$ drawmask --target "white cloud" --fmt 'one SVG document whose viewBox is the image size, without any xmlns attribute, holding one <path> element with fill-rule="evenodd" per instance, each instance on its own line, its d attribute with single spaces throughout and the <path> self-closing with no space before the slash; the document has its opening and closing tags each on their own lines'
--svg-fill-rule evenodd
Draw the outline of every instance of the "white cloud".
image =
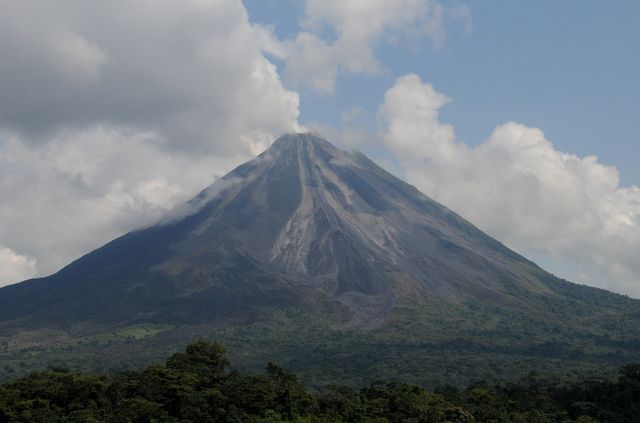
<svg viewBox="0 0 640 423">
<path fill-rule="evenodd" d="M 51 273 L 75 258 L 129 230 L 154 221 L 175 205 L 183 202 L 237 164 L 252 157 L 282 133 L 298 129 L 298 94 L 284 88 L 275 67 L 263 54 L 280 46 L 267 28 L 251 24 L 240 0 L 181 0 L 158 2 L 143 0 L 86 1 L 64 0 L 24 0 L 19 2 L 0 0 L 0 207 L 0 243 L 2 250 L 0 279 L 4 282 Z"/>
<path fill-rule="evenodd" d="M 286 59 L 285 76 L 296 85 L 308 85 L 317 92 L 325 94 L 333 94 L 337 76 L 342 71 L 353 74 L 375 74 L 382 69 L 373 52 L 377 44 L 383 41 L 396 43 L 401 40 L 410 44 L 418 42 L 423 37 L 429 37 L 435 45 L 441 46 L 445 38 L 443 19 L 445 8 L 434 0 L 400 0 L 396 1 L 378 0 L 307 0 L 305 4 L 305 14 L 300 23 L 304 29 L 295 39 L 285 42 L 279 54 Z M 461 5 L 457 5 L 451 17 L 469 19 L 469 9 Z"/>
<path fill-rule="evenodd" d="M 128 231 L 155 222 L 176 205 L 186 201 L 245 157 L 204 155 L 199 157 L 177 152 L 167 153 L 157 146 L 161 143 L 156 133 L 133 132 L 102 127 L 95 127 L 79 132 L 60 134 L 47 143 L 31 145 L 16 136 L 6 139 L 0 154 L 0 192 L 5 200 L 0 203 L 0 241 L 36 260 L 38 274 L 46 274 L 56 270 L 71 260 Z M 17 260 L 14 265 L 23 266 Z"/>
<path fill-rule="evenodd" d="M 26 279 L 35 275 L 36 271 L 36 265 L 34 260 L 22 255 L 20 255 L 8 248 L 0 245 L 0 287 Z"/>
<path fill-rule="evenodd" d="M 312 121 L 314 122 L 307 122 L 306 124 L 309 130 L 317 135 L 330 140 L 338 146 L 338 147 L 349 150 L 354 150 L 366 148 L 375 145 L 376 141 L 378 141 L 374 134 L 364 129 L 344 127 L 338 128 L 318 122 Z"/>
<path fill-rule="evenodd" d="M 26 0 L 18 2 L 0 0 L 2 11 L 0 15 L 0 126 L 26 135 L 34 141 L 45 139 L 54 131 L 63 128 L 82 128 L 97 123 L 159 131 L 165 135 L 170 148 L 220 154 L 243 150 L 248 153 L 264 147 L 272 137 L 296 127 L 299 101 L 297 93 L 284 89 L 274 67 L 263 55 L 263 50 L 270 50 L 275 43 L 267 28 L 251 24 L 240 0 L 217 1 L 177 0 L 158 3 L 145 0 L 79 1 L 70 0 L 54 1 Z"/>
<path fill-rule="evenodd" d="M 636 259 L 640 248 L 640 187 L 620 187 L 616 167 L 602 165 L 595 156 L 580 157 L 557 150 L 540 129 L 513 122 L 498 126 L 484 143 L 471 147 L 457 140 L 452 126 L 439 121 L 439 109 L 450 100 L 414 75 L 407 75 L 397 80 L 395 85 L 386 92 L 379 114 L 386 124 L 385 143 L 403 165 L 408 180 L 430 196 L 455 210 L 495 237 L 520 250 L 540 250 L 575 261 L 588 275 L 583 282 L 640 297 L 640 262 Z"/>
</svg>

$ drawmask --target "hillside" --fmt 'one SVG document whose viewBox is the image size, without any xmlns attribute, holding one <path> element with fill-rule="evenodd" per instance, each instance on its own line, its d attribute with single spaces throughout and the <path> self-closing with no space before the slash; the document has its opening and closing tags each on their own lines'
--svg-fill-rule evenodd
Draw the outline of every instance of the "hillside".
<svg viewBox="0 0 640 423">
<path fill-rule="evenodd" d="M 288 134 L 275 141 L 269 150 L 226 175 L 187 204 L 170 213 L 158 224 L 123 236 L 90 253 L 49 277 L 31 280 L 0 289 L 0 354 L 5 378 L 46 364 L 64 364 L 83 369 L 101 370 L 135 368 L 173 352 L 190 339 L 203 335 L 224 340 L 240 368 L 252 368 L 274 360 L 301 374 L 304 379 L 319 385 L 338 382 L 363 383 L 377 377 L 400 378 L 429 386 L 526 374 L 530 370 L 561 372 L 599 368 L 612 369 L 627 362 L 640 361 L 640 301 L 560 280 L 484 233 L 458 215 L 387 172 L 360 153 L 348 153 L 311 134 Z"/>
</svg>

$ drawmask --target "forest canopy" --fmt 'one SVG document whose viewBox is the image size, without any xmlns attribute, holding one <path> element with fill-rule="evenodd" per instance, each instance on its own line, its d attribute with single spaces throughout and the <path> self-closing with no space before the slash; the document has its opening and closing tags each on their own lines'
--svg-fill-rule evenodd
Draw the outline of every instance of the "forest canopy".
<svg viewBox="0 0 640 423">
<path fill-rule="evenodd" d="M 591 378 L 577 381 L 560 381 L 533 375 L 518 381 L 489 384 L 480 382 L 463 389 L 445 386 L 429 391 L 422 387 L 400 381 L 376 382 L 359 389 L 343 386 L 330 386 L 319 392 L 310 392 L 300 383 L 298 377 L 273 363 L 268 363 L 263 374 L 242 374 L 228 369 L 230 362 L 221 344 L 200 339 L 188 345 L 185 351 L 171 355 L 165 363 L 151 366 L 143 370 L 111 375 L 80 374 L 59 367 L 33 373 L 23 378 L 0 385 L 0 422 L 300 422 L 413 422 L 581 422 L 640 422 L 640 365 L 622 366 L 617 380 Z"/>
</svg>

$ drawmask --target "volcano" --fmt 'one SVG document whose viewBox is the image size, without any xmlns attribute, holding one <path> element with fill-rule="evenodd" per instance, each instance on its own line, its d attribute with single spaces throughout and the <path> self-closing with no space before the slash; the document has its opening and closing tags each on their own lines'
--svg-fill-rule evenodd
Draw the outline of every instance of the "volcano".
<svg viewBox="0 0 640 423">
<path fill-rule="evenodd" d="M 151 227 L 131 232 L 84 256 L 50 277 L 30 280 L 0 289 L 0 356 L 11 362 L 27 355 L 35 366 L 62 361 L 75 367 L 96 367 L 111 369 L 119 369 L 126 354 L 132 367 L 176 348 L 188 337 L 201 336 L 222 338 L 231 350 L 242 350 L 240 366 L 250 367 L 270 358 L 290 367 L 317 384 L 330 377 L 359 382 L 374 377 L 403 377 L 427 384 L 466 381 L 477 377 L 498 378 L 535 369 L 558 370 L 612 366 L 640 359 L 640 301 L 558 279 L 486 234 L 461 217 L 384 170 L 360 153 L 340 150 L 322 138 L 309 134 L 290 133 L 279 138 L 263 154 L 241 165 Z"/>
</svg>

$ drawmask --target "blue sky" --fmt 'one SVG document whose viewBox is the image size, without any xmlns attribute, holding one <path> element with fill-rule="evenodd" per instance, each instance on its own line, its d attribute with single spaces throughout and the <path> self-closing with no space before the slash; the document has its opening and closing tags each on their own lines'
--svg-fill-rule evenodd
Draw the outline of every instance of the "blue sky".
<svg viewBox="0 0 640 423">
<path fill-rule="evenodd" d="M 603 163 L 617 166 L 623 185 L 640 184 L 640 136 L 637 129 L 640 112 L 640 28 L 636 21 L 640 13 L 640 3 L 633 1 L 606 2 L 602 1 L 561 1 L 511 2 L 490 0 L 466 2 L 472 13 L 472 31 L 465 32 L 464 23 L 451 18 L 446 20 L 446 41 L 438 47 L 428 40 L 421 40 L 418 47 L 394 46 L 382 43 L 375 51 L 385 70 L 380 74 L 347 76 L 338 80 L 338 88 L 334 96 L 318 95 L 310 91 L 301 91 L 301 121 L 319 121 L 336 126 L 341 126 L 340 113 L 355 105 L 367 112 L 357 121 L 364 127 L 375 128 L 375 114 L 385 92 L 398 76 L 411 72 L 417 74 L 454 100 L 442 110 L 442 120 L 453 123 L 460 138 L 471 145 L 481 143 L 497 124 L 511 120 L 541 128 L 558 149 L 583 156 L 595 153 Z M 303 11 L 303 2 L 293 0 L 244 0 L 252 21 L 272 25 L 280 38 L 290 38 L 300 30 L 298 23 Z"/>
</svg>

